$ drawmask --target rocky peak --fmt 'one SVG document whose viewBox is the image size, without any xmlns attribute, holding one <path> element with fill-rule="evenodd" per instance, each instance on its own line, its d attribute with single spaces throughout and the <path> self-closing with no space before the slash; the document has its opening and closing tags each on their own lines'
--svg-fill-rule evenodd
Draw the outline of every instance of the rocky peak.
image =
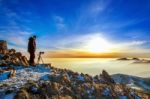
<svg viewBox="0 0 150 99">
<path fill-rule="evenodd" d="M 0 59 L 1 63 L 0 61 L 0 66 L 10 66 L 8 65 L 21 66 L 19 65 L 24 66 L 29 66 L 29 64 L 27 58 L 24 56 L 23 56 L 21 52 L 16 52 L 16 50 L 14 49 L 8 49 L 7 46 L 7 42 L 3 40 L 0 40 Z"/>
<path fill-rule="evenodd" d="M 3 54 L 7 53 L 7 42 L 3 40 L 0 40 L 0 53 Z"/>
<path fill-rule="evenodd" d="M 115 83 L 115 82 L 108 73 L 104 70 L 103 70 L 101 75 L 100 73 L 101 78 L 104 79 L 105 82 L 108 83 Z"/>
</svg>

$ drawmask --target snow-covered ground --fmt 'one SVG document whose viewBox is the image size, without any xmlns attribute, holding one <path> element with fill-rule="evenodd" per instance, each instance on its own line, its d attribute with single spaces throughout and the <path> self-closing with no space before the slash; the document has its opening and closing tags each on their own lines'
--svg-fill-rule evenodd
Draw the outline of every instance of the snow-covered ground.
<svg viewBox="0 0 150 99">
<path fill-rule="evenodd" d="M 140 90 L 144 90 L 142 89 L 146 90 L 150 90 L 150 84 L 146 83 L 145 82 L 146 79 L 148 83 L 149 81 L 150 83 L 150 78 L 142 78 L 134 76 L 127 75 L 121 74 L 114 74 L 116 75 L 112 75 L 113 79 L 118 83 L 122 83 L 125 84 L 130 87 L 134 89 Z"/>
<path fill-rule="evenodd" d="M 30 66 L 25 68 L 26 67 L 20 66 L 16 66 L 12 67 L 16 70 L 16 75 L 13 77 L 8 79 L 7 75 L 8 77 L 9 72 L 4 73 L 6 72 L 0 74 L 0 99 L 13 99 L 13 98 L 16 94 L 16 93 L 19 89 L 20 88 L 24 86 L 28 81 L 34 81 L 45 80 L 49 80 L 50 75 L 56 74 L 55 75 L 56 78 L 60 74 L 59 69 L 56 73 L 56 68 L 52 68 L 45 65 L 39 65 L 35 67 Z M 113 89 L 118 95 L 118 99 L 127 99 L 127 96 L 123 95 L 124 91 L 120 86 L 116 84 L 116 86 L 114 83 L 114 89 Z M 94 98 L 90 98 L 94 92 L 95 88 L 93 85 L 87 85 L 90 83 L 84 83 L 86 90 L 85 92 L 89 95 L 89 99 L 93 99 Z M 125 77 L 118 76 L 114 78 L 118 79 L 116 80 L 121 83 L 121 82 L 126 80 L 130 81 L 130 82 L 132 88 L 135 84 L 134 83 L 135 78 L 134 80 L 132 77 L 126 77 L 126 79 L 123 78 Z M 106 86 L 102 91 L 102 96 L 107 97 L 107 96 L 111 96 L 111 91 L 110 87 Z M 80 74 L 77 75 L 76 80 L 83 82 L 85 81 L 85 77 Z M 69 75 L 69 73 L 64 72 L 64 76 L 65 74 L 69 81 L 72 77 L 70 77 L 74 75 Z M 134 99 L 140 99 L 137 95 L 133 93 L 129 93 L 133 96 L 137 98 Z M 9 90 L 13 90 L 13 92 L 12 93 L 4 94 Z M 143 84 L 142 80 L 136 80 L 140 83 Z M 59 89 L 61 90 L 61 89 L 63 90 L 65 86 L 63 86 Z M 144 86 L 147 88 L 150 86 Z M 138 79 L 137 77 L 136 79 Z M 4 75 L 1 75 L 2 74 Z"/>
<path fill-rule="evenodd" d="M 6 90 L 12 90 L 16 89 L 16 90 L 21 87 L 30 80 L 34 81 L 38 81 L 42 76 L 42 79 L 46 79 L 47 75 L 46 77 L 45 75 L 53 73 L 51 72 L 51 68 L 47 67 L 46 67 L 43 65 L 39 65 L 35 67 L 30 67 L 32 66 L 25 68 L 22 66 L 17 67 L 17 66 L 13 68 L 16 70 L 16 76 L 12 78 L 6 79 L 9 72 L 4 73 L 3 76 L 0 77 L 1 78 L 0 81 L 0 88 L 1 86 L 0 91 L 1 92 L 2 92 Z M 44 77 L 46 78 L 43 78 Z"/>
</svg>

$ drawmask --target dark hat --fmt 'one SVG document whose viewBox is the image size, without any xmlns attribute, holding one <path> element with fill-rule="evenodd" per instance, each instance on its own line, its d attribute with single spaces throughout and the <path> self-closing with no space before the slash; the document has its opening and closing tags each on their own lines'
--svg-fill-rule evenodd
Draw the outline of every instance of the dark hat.
<svg viewBox="0 0 150 99">
<path fill-rule="evenodd" d="M 33 34 L 33 38 L 36 38 L 38 36 L 34 35 Z"/>
</svg>

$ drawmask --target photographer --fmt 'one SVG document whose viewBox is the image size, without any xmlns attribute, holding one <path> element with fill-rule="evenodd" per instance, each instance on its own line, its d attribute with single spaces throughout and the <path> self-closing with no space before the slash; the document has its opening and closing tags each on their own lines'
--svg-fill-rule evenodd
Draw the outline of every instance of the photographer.
<svg viewBox="0 0 150 99">
<path fill-rule="evenodd" d="M 34 58 L 35 60 L 35 56 L 36 46 L 36 36 L 35 35 L 29 38 L 28 47 L 28 51 L 30 55 L 29 64 L 33 66 L 35 65 Z"/>
</svg>

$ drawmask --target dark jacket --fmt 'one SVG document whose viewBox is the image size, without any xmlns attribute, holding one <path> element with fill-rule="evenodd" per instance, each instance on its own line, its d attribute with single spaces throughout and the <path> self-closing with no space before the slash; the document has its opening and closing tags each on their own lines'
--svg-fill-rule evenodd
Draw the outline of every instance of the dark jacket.
<svg viewBox="0 0 150 99">
<path fill-rule="evenodd" d="M 36 48 L 36 43 L 34 38 L 32 37 L 29 38 L 28 47 L 28 51 L 29 53 L 34 52 L 35 52 Z"/>
</svg>

